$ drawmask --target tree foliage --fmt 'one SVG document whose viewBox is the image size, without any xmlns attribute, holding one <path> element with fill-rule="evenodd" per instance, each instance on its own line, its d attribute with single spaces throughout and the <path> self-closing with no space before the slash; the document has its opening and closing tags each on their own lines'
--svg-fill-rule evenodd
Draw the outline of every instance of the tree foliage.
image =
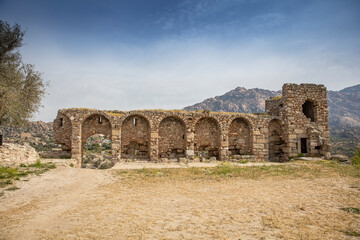
<svg viewBox="0 0 360 240">
<path fill-rule="evenodd" d="M 24 33 L 18 24 L 12 26 L 8 23 L 0 20 L 0 125 L 22 125 L 27 122 L 39 108 L 41 105 L 41 100 L 45 94 L 47 83 L 43 81 L 40 73 L 34 70 L 34 65 L 23 63 L 20 54 L 18 50 L 22 45 Z"/>
</svg>

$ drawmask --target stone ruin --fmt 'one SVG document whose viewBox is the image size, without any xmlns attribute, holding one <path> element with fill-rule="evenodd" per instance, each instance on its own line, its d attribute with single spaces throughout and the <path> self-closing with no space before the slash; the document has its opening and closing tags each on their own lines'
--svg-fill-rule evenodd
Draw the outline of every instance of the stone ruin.
<svg viewBox="0 0 360 240">
<path fill-rule="evenodd" d="M 71 153 L 72 158 L 76 159 L 79 167 L 81 166 L 84 144 L 87 138 L 96 134 L 102 134 L 112 140 L 112 161 L 122 161 L 126 159 L 156 161 L 163 159 L 187 159 L 187 161 L 195 161 L 201 158 L 226 161 L 237 161 L 242 158 L 251 161 L 284 161 L 301 154 L 305 156 L 329 156 L 330 152 L 326 88 L 322 85 L 308 84 L 284 84 L 282 90 L 282 95 L 265 101 L 266 113 L 256 113 L 252 114 L 238 113 L 201 111 L 163 110 L 106 111 L 102 110 L 76 108 L 59 110 L 53 125 L 55 142 L 62 145 L 62 150 Z"/>
</svg>

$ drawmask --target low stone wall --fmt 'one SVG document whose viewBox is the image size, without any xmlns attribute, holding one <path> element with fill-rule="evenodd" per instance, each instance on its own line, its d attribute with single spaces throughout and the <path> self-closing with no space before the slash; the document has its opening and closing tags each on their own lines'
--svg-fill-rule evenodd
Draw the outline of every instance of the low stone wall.
<svg viewBox="0 0 360 240">
<path fill-rule="evenodd" d="M 10 143 L 4 143 L 0 148 L 0 165 L 4 166 L 5 165 L 18 165 L 22 163 L 27 164 L 36 162 L 39 157 L 38 153 L 36 152 L 34 148 L 27 144 L 22 145 L 18 144 Z"/>
<path fill-rule="evenodd" d="M 41 152 L 39 153 L 40 157 L 45 158 L 51 158 L 64 159 L 71 158 L 71 152 L 64 151 L 60 150 L 51 150 L 53 151 L 49 151 Z"/>
</svg>

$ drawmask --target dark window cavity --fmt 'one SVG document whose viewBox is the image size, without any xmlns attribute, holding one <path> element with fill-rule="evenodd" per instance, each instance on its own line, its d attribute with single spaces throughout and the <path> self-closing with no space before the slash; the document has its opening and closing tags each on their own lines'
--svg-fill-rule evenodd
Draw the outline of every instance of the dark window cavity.
<svg viewBox="0 0 360 240">
<path fill-rule="evenodd" d="M 314 106 L 313 102 L 309 101 L 305 101 L 305 102 L 302 106 L 302 108 L 303 112 L 306 117 L 311 119 L 311 122 L 315 122 L 314 110 Z"/>
</svg>

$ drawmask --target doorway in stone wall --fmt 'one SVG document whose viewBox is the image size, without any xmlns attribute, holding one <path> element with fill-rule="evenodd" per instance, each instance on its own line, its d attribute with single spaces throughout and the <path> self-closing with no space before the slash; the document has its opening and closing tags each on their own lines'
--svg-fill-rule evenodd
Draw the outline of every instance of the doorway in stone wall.
<svg viewBox="0 0 360 240">
<path fill-rule="evenodd" d="M 308 153 L 307 142 L 307 138 L 301 138 L 301 153 Z"/>
</svg>

